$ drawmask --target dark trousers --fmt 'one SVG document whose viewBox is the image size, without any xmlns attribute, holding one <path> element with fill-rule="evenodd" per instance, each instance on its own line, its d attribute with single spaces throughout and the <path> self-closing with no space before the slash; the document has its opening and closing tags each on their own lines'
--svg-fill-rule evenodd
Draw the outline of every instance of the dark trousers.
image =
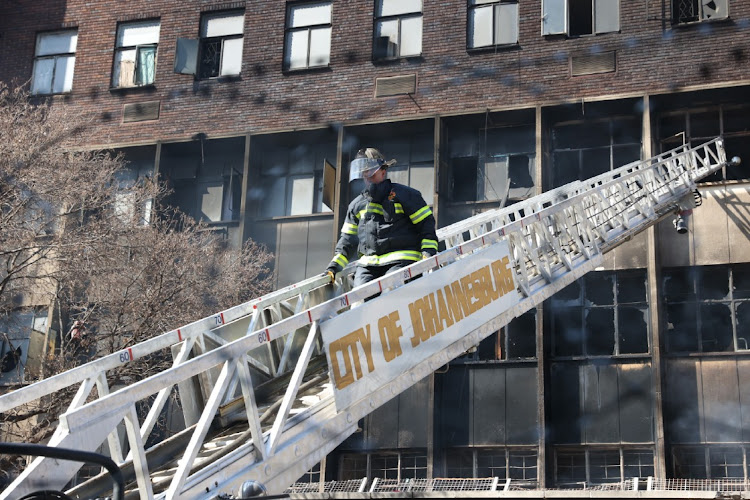
<svg viewBox="0 0 750 500">
<path fill-rule="evenodd" d="M 413 262 L 404 262 L 403 261 L 381 266 L 357 266 L 354 274 L 353 287 L 356 287 L 381 277 L 389 273 L 405 267 Z"/>
</svg>

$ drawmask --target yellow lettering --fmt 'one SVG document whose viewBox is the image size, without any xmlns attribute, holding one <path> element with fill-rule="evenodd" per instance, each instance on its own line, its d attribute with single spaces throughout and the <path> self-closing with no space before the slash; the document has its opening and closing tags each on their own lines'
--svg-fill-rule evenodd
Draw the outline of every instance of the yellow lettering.
<svg viewBox="0 0 750 500">
<path fill-rule="evenodd" d="M 494 280 L 497 287 L 501 292 L 501 296 L 511 291 L 515 288 L 513 282 L 512 272 L 509 268 L 509 259 L 507 256 L 500 260 L 499 260 L 492 263 L 492 271 Z"/>
<path fill-rule="evenodd" d="M 480 275 L 480 279 L 482 286 L 486 292 L 487 300 L 486 305 L 497 299 L 501 295 L 497 287 L 493 286 L 492 279 L 491 270 L 491 266 L 489 265 L 484 267 L 479 271 Z"/>
<path fill-rule="evenodd" d="M 425 306 L 426 297 L 422 297 L 409 304 L 409 309 L 411 321 L 413 329 L 413 335 L 411 339 L 410 338 L 412 347 L 418 346 L 420 342 L 427 340 L 429 337 L 428 327 L 425 319 L 423 313 Z"/>
<path fill-rule="evenodd" d="M 472 275 L 467 275 L 459 280 L 464 291 L 466 296 L 466 303 L 469 309 L 465 311 L 465 317 L 475 312 L 479 309 L 478 302 L 474 300 L 476 297 L 476 291 L 473 282 Z"/>
<path fill-rule="evenodd" d="M 378 327 L 385 361 L 389 362 L 402 354 L 402 350 L 399 338 L 403 336 L 403 331 L 399 323 L 400 318 L 397 310 L 388 315 L 381 317 L 378 322 Z M 410 305 L 410 312 L 411 310 L 411 303 Z"/>
<path fill-rule="evenodd" d="M 441 327 L 444 323 L 446 329 L 453 325 L 454 322 L 449 309 L 446 303 L 446 300 L 444 295 L 439 288 L 436 293 L 438 310 L 439 320 Z"/>
<path fill-rule="evenodd" d="M 451 285 L 444 287 L 447 302 L 451 312 L 454 322 L 458 322 L 462 320 L 466 314 L 468 309 L 467 301 L 467 297 L 466 297 L 459 281 L 455 281 Z"/>
<path fill-rule="evenodd" d="M 371 350 L 371 340 L 370 324 L 366 326 L 367 331 L 363 328 L 358 329 L 331 343 L 329 348 L 335 385 L 338 389 L 342 389 L 363 376 L 359 353 L 358 343 L 361 345 L 366 357 L 368 370 L 370 372 L 374 371 L 374 365 Z M 343 361 L 344 369 L 343 374 L 339 362 L 339 353 Z"/>
</svg>

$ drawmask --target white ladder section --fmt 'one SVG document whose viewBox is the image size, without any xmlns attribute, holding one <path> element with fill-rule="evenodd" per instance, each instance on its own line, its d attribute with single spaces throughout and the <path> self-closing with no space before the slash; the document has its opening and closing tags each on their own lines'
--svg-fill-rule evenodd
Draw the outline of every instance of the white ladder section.
<svg viewBox="0 0 750 500">
<path fill-rule="evenodd" d="M 132 468 L 140 498 L 213 498 L 220 494 L 236 494 L 244 481 L 255 480 L 270 493 L 281 493 L 355 431 L 358 420 L 529 309 L 601 264 L 604 253 L 670 214 L 687 207 L 697 182 L 727 164 L 722 139 L 718 138 L 694 148 L 684 146 L 644 161 L 636 162 L 585 181 L 577 181 L 512 206 L 480 214 L 437 231 L 446 248 L 436 256 L 352 290 L 347 285 L 351 267 L 339 276 L 333 293 L 324 276 L 308 279 L 0 397 L 0 414 L 77 386 L 77 390 L 49 445 L 93 452 L 107 441 L 114 461 Z M 167 400 L 177 385 L 201 380 L 204 398 L 168 473 L 151 463 L 152 450 L 144 447 Z M 37 457 L 1 495 L 0 499 L 16 499 L 34 491 L 64 488 L 82 464 Z M 452 284 L 461 283 L 474 294 L 462 307 L 441 304 L 437 328 L 446 330 L 438 335 L 416 326 L 409 328 L 402 308 L 401 322 L 381 323 L 380 336 L 369 332 L 369 324 L 394 317 L 396 305 L 423 297 L 425 302 L 449 299 Z M 106 377 L 121 365 L 172 346 L 175 355 L 172 368 L 110 393 Z M 224 454 L 206 457 L 205 450 L 219 408 L 231 401 L 238 403 L 245 430 Z M 261 413 L 265 413 L 255 395 L 259 383 L 283 374 L 289 378 L 270 427 L 261 423 Z M 310 388 L 304 380 L 311 359 L 326 352 L 330 379 L 312 399 L 301 392 Z M 149 410 L 145 419 L 137 417 L 136 404 Z M 119 441 L 125 438 L 129 455 L 124 457 Z M 364 320 L 368 329 L 354 330 Z M 294 407 L 307 397 L 302 409 Z M 124 422 L 125 437 L 118 432 Z"/>
</svg>

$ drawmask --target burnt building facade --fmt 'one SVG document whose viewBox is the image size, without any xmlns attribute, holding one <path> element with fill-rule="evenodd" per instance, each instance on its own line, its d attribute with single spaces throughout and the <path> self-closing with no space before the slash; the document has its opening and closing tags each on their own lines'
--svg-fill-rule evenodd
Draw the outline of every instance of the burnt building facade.
<svg viewBox="0 0 750 500">
<path fill-rule="evenodd" d="M 724 136 L 728 155 L 743 157 L 745 165 L 722 171 L 700 185 L 703 205 L 686 218 L 688 233 L 678 235 L 670 220 L 660 223 L 609 254 L 605 264 L 364 419 L 359 431 L 324 461 L 327 478 L 498 477 L 541 488 L 614 482 L 634 477 L 750 478 L 750 229 L 750 0 L 478 0 L 152 1 L 13 0 L 0 5 L 0 82 L 26 85 L 35 97 L 91 115 L 90 147 L 123 153 L 133 177 L 158 175 L 173 187 L 172 203 L 224 235 L 235 246 L 251 237 L 275 252 L 275 281 L 280 287 L 323 272 L 330 259 L 349 199 L 348 163 L 360 147 L 373 146 L 398 162 L 388 177 L 421 190 L 441 226 L 679 146 Z M 332 187 L 332 200 L 324 195 L 324 184 Z"/>
</svg>

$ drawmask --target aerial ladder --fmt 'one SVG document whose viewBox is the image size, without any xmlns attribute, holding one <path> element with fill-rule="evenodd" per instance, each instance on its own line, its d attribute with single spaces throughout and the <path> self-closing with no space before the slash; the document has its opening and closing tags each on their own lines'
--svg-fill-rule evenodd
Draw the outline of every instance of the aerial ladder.
<svg viewBox="0 0 750 500">
<path fill-rule="evenodd" d="M 313 277 L 1 396 L 0 413 L 54 396 L 60 391 L 72 388 L 76 391 L 49 442 L 50 447 L 91 452 L 106 448 L 126 479 L 132 498 L 239 498 L 250 484 L 256 492 L 281 493 L 355 431 L 359 420 L 511 321 L 602 264 L 604 254 L 659 221 L 695 206 L 696 183 L 727 165 L 722 137 L 698 146 L 685 145 L 643 161 L 634 162 L 583 181 L 576 181 L 511 206 L 484 212 L 439 230 L 441 253 L 354 289 L 348 285 L 352 267 L 345 269 L 331 286 L 326 276 Z M 0 500 L 13 500 L 39 490 L 64 490 L 82 464 L 39 456 L 0 495 Z M 123 387 L 109 387 L 107 376 L 123 365 L 164 350 L 172 350 L 173 367 Z M 176 390 L 180 393 L 187 423 L 184 432 L 145 448 L 167 401 Z M 70 498 L 94 498 L 108 495 L 107 472 L 65 491 Z"/>
</svg>

